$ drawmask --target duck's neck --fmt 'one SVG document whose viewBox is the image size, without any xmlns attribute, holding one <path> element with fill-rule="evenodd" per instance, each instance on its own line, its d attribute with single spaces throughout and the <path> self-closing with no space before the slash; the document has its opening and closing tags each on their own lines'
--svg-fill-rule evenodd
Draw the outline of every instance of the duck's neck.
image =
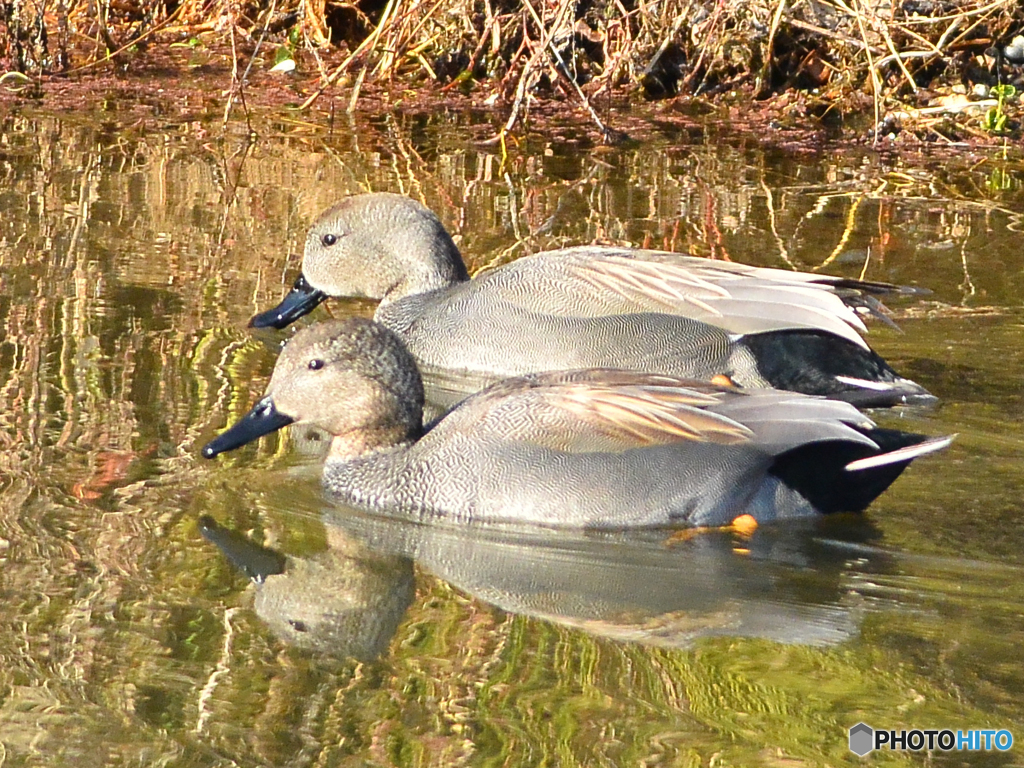
<svg viewBox="0 0 1024 768">
<path fill-rule="evenodd" d="M 422 430 L 412 430 L 405 427 L 394 426 L 386 428 L 357 430 L 334 436 L 332 440 L 328 458 L 335 461 L 347 462 L 368 457 L 374 454 L 408 447 L 418 438 Z"/>
<path fill-rule="evenodd" d="M 440 232 L 436 233 L 425 253 L 406 252 L 393 254 L 396 263 L 401 265 L 394 276 L 394 280 L 384 288 L 381 298 L 382 306 L 409 296 L 430 293 L 469 280 L 469 276 L 461 254 L 449 235 L 441 228 Z"/>
</svg>

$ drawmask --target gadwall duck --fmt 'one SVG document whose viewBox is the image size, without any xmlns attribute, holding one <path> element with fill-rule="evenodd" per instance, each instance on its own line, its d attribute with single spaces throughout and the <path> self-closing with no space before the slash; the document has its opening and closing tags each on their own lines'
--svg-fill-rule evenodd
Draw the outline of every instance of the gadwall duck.
<svg viewBox="0 0 1024 768">
<path fill-rule="evenodd" d="M 468 398 L 427 429 L 422 423 L 423 385 L 414 360 L 399 337 L 381 325 L 359 317 L 313 325 L 297 333 L 280 354 L 265 397 L 241 420 L 202 448 L 208 459 L 293 422 L 312 424 L 334 435 L 322 477 L 327 490 L 339 500 L 364 509 L 419 518 L 443 517 L 460 521 L 511 521 L 552 526 L 625 528 L 677 524 L 722 526 L 748 514 L 758 522 L 824 512 L 861 510 L 890 485 L 914 458 L 944 448 L 951 440 L 878 428 L 847 403 L 773 390 L 740 390 L 661 375 L 603 369 L 537 374 L 506 380 Z"/>
<path fill-rule="evenodd" d="M 907 290 L 886 284 L 727 263 L 659 251 L 593 246 L 569 248 L 530 255 L 470 280 L 461 254 L 438 218 L 422 204 L 401 195 L 379 193 L 351 196 L 324 212 L 308 231 L 301 274 L 291 291 L 276 308 L 254 316 L 251 326 L 283 328 L 330 296 L 364 297 L 381 300 L 374 318 L 399 335 L 425 371 L 458 371 L 462 378 L 448 380 L 463 395 L 502 378 L 540 371 L 609 367 L 707 380 L 717 377 L 743 387 L 771 387 L 838 398 L 866 407 L 935 400 L 923 387 L 897 374 L 858 334 L 866 330 L 859 313 L 881 312 L 873 293 Z"/>
</svg>

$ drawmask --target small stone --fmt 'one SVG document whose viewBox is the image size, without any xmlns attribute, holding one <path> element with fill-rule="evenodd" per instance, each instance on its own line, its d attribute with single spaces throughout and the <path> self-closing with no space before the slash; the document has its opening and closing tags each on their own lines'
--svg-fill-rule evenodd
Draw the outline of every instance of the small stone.
<svg viewBox="0 0 1024 768">
<path fill-rule="evenodd" d="M 1024 35 L 1016 35 L 1004 49 L 1003 53 L 1005 58 L 1010 62 L 1019 64 L 1024 62 Z"/>
</svg>

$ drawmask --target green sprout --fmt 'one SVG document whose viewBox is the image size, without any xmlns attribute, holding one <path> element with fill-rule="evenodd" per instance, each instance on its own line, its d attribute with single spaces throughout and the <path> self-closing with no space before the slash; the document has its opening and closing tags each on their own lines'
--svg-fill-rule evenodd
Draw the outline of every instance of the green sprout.
<svg viewBox="0 0 1024 768">
<path fill-rule="evenodd" d="M 1004 110 L 1004 103 L 1016 95 L 1016 90 L 1014 86 L 1007 84 L 1000 84 L 991 89 L 990 94 L 996 96 L 998 104 L 988 109 L 982 122 L 982 128 L 990 133 L 999 134 L 1005 133 L 1008 117 Z"/>
</svg>

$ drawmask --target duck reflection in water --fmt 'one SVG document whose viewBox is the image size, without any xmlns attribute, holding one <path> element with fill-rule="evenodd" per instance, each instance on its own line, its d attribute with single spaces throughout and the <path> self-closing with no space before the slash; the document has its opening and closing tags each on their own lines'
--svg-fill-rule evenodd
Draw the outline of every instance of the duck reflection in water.
<svg viewBox="0 0 1024 768">
<path fill-rule="evenodd" d="M 726 636 L 763 638 L 790 644 L 829 645 L 856 635 L 866 604 L 849 585 L 851 579 L 885 567 L 884 555 L 852 558 L 846 544 L 822 539 L 815 523 L 759 529 L 749 537 L 715 530 L 668 548 L 662 533 L 647 531 L 593 533 L 500 527 L 428 525 L 333 507 L 323 513 L 331 548 L 312 558 L 283 558 L 204 517 L 200 531 L 256 583 L 255 611 L 280 639 L 320 654 L 366 660 L 384 653 L 414 595 L 413 563 L 471 596 L 505 611 L 580 629 L 596 636 L 660 647 L 686 647 L 702 637 Z M 865 521 L 855 518 L 853 536 L 871 534 Z M 253 564 L 270 562 L 273 572 L 260 575 Z"/>
<path fill-rule="evenodd" d="M 329 549 L 316 558 L 291 558 L 263 546 L 205 516 L 199 520 L 199 530 L 203 536 L 217 546 L 228 560 L 252 580 L 255 586 L 254 609 L 276 636 L 288 643 L 320 654 L 368 661 L 384 653 L 414 596 L 413 562 L 405 556 L 376 552 L 342 531 L 328 529 Z"/>
</svg>

